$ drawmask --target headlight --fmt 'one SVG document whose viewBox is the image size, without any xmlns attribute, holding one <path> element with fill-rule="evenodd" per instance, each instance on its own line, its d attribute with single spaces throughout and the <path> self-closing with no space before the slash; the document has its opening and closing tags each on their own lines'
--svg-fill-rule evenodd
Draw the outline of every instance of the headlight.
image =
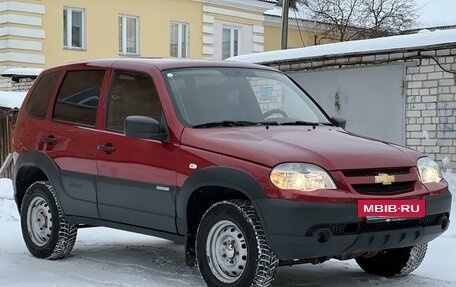
<svg viewBox="0 0 456 287">
<path fill-rule="evenodd" d="M 314 165 L 301 163 L 285 163 L 277 166 L 271 170 L 270 179 L 273 184 L 279 188 L 284 189 L 307 191 L 313 191 L 319 189 L 337 189 L 332 179 L 326 171 L 319 167 Z"/>
<path fill-rule="evenodd" d="M 430 183 L 434 182 L 436 183 L 440 182 L 442 178 L 440 170 L 438 166 L 434 161 L 427 157 L 423 157 L 418 160 L 417 165 L 419 171 L 420 179 L 422 183 Z"/>
</svg>

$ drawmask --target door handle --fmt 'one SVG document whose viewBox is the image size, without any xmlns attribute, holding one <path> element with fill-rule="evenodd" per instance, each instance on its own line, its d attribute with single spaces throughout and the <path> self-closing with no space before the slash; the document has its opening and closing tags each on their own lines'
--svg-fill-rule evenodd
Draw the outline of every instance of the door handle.
<svg viewBox="0 0 456 287">
<path fill-rule="evenodd" d="M 114 152 L 115 150 L 116 152 L 116 148 L 111 144 L 107 144 L 105 145 L 98 145 L 98 150 L 102 151 L 109 154 L 110 153 Z"/>
<path fill-rule="evenodd" d="M 42 136 L 41 138 L 41 142 L 43 142 L 47 143 L 52 144 L 58 141 L 57 140 L 53 135 L 48 135 L 50 136 Z"/>
</svg>

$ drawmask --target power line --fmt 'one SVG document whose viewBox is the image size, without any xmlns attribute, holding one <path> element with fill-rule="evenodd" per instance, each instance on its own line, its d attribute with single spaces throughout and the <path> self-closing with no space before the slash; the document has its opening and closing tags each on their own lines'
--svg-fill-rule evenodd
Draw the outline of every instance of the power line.
<svg viewBox="0 0 456 287">
<path fill-rule="evenodd" d="M 298 19 L 296 10 L 294 10 L 296 22 L 298 29 L 300 37 L 303 47 L 307 47 L 306 46 L 304 42 L 304 40 L 302 36 L 301 30 L 299 25 L 299 21 Z"/>
</svg>

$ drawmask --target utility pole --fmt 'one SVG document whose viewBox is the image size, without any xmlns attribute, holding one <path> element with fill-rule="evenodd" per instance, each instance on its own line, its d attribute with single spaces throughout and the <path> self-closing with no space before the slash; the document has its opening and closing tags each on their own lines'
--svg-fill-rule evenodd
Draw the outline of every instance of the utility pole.
<svg viewBox="0 0 456 287">
<path fill-rule="evenodd" d="M 288 45 L 288 28 L 289 12 L 290 0 L 283 0 L 282 11 L 282 16 L 281 35 L 281 49 L 287 49 Z"/>
</svg>

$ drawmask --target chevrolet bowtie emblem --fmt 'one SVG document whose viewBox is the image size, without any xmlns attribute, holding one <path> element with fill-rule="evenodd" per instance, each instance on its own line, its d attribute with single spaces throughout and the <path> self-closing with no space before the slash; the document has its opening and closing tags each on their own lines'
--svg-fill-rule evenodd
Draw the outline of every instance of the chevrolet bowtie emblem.
<svg viewBox="0 0 456 287">
<path fill-rule="evenodd" d="M 394 175 L 390 175 L 382 173 L 378 173 L 380 174 L 377 176 L 375 176 L 375 183 L 382 183 L 384 185 L 391 185 L 394 181 L 395 183 L 395 177 Z"/>
</svg>

